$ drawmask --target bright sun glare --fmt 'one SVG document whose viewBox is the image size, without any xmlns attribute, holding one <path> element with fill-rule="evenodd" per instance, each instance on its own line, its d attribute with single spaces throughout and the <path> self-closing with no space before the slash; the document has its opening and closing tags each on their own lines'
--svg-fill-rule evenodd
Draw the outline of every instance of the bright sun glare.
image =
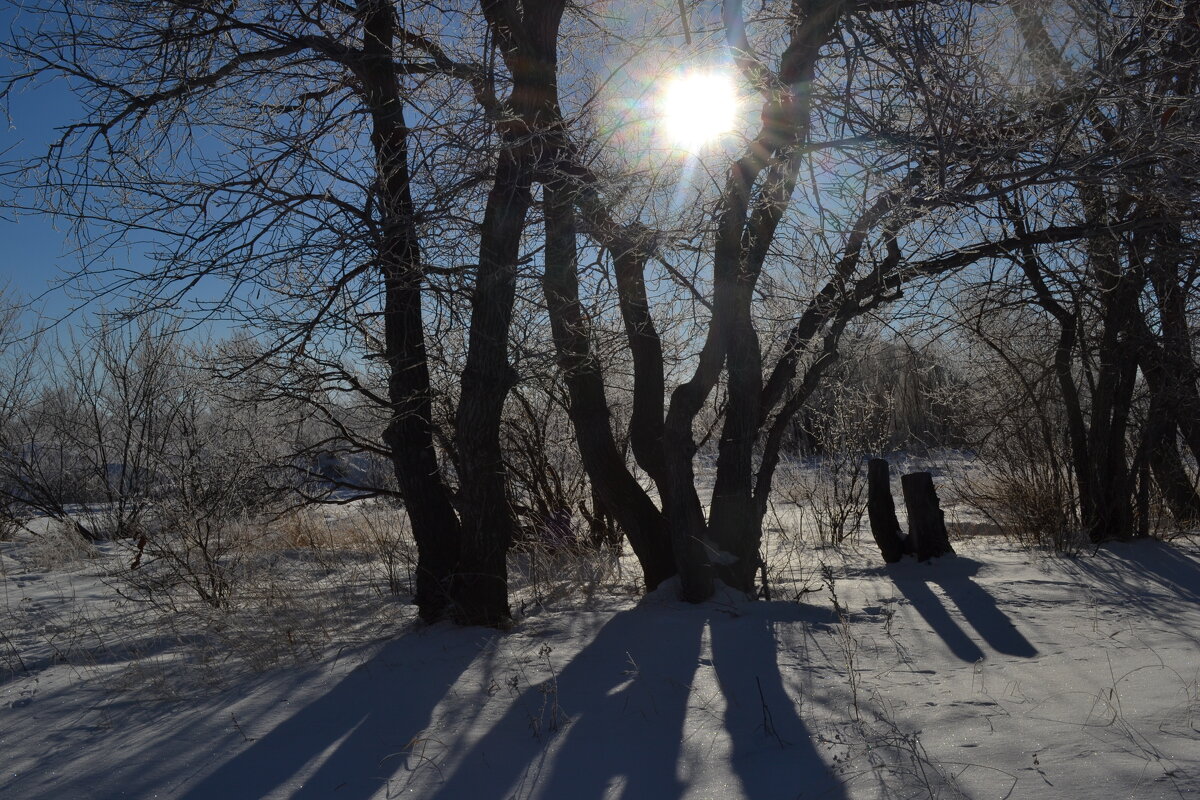
<svg viewBox="0 0 1200 800">
<path fill-rule="evenodd" d="M 670 142 L 692 153 L 733 128 L 736 109 L 736 97 L 733 81 L 726 75 L 714 72 L 691 72 L 676 77 L 666 86 L 663 96 L 663 125 Z"/>
</svg>

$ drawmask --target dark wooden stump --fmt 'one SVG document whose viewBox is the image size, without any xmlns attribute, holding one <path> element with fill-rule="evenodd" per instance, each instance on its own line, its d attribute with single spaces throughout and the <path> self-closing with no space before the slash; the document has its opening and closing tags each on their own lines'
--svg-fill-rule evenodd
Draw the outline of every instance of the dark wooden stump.
<svg viewBox="0 0 1200 800">
<path fill-rule="evenodd" d="M 888 462 L 883 459 L 873 458 L 868 461 L 868 512 L 872 533 L 886 563 L 898 562 L 904 554 L 904 542 L 890 489 L 890 468 Z"/>
<path fill-rule="evenodd" d="M 918 561 L 925 561 L 933 557 L 955 553 L 949 542 L 942 510 L 929 472 L 918 472 L 902 476 L 902 488 L 909 521 L 909 538 L 912 542 Z"/>
</svg>

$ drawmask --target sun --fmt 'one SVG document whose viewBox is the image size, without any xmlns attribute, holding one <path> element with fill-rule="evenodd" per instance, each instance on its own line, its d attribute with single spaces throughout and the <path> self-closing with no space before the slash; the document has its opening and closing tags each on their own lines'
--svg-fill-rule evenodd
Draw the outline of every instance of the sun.
<svg viewBox="0 0 1200 800">
<path fill-rule="evenodd" d="M 733 129 L 737 107 L 735 86 L 729 75 L 719 72 L 694 72 L 682 73 L 666 84 L 662 96 L 662 126 L 667 138 L 675 145 L 691 153 Z"/>
</svg>

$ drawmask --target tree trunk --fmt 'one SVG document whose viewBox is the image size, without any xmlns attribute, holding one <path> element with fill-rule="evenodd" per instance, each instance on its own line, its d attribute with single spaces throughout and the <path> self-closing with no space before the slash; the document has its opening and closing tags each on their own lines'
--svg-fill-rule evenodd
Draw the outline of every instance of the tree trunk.
<svg viewBox="0 0 1200 800">
<path fill-rule="evenodd" d="M 726 368 L 728 397 L 719 445 L 716 479 L 709 522 L 713 543 L 723 553 L 715 567 L 716 575 L 728 585 L 744 592 L 753 592 L 755 577 L 761 562 L 760 552 L 762 527 L 754 496 L 754 454 L 759 426 L 759 405 L 762 393 L 762 370 L 759 340 L 750 318 L 751 290 L 743 285 L 729 345 Z"/>
<path fill-rule="evenodd" d="M 501 153 L 482 226 L 479 264 L 473 293 L 469 343 L 456 419 L 462 531 L 461 559 L 453 590 L 455 619 L 462 624 L 501 626 L 509 622 L 506 555 L 512 540 L 514 526 L 506 492 L 500 432 L 504 401 L 516 380 L 506 354 L 515 293 L 516 265 L 527 212 L 531 204 L 532 152 L 509 144 Z"/>
<path fill-rule="evenodd" d="M 591 510 L 583 500 L 579 502 L 578 507 L 588 526 L 589 531 L 588 540 L 592 547 L 598 552 L 606 550 L 619 554 L 622 547 L 623 535 L 613 516 L 609 511 L 595 489 L 594 484 L 591 490 Z"/>
<path fill-rule="evenodd" d="M 629 424 L 630 443 L 637 463 L 651 478 L 661 493 L 665 491 L 666 473 L 663 449 L 665 402 L 664 358 L 662 344 L 650 311 L 644 276 L 646 257 L 645 249 L 634 242 L 617 241 L 609 248 L 613 259 L 620 306 L 634 371 L 633 406 Z"/>
<path fill-rule="evenodd" d="M 1134 460 L 1135 486 L 1134 521 L 1134 538 L 1148 538 L 1151 530 L 1150 497 L 1150 468 L 1147 454 L 1144 447 Z"/>
<path fill-rule="evenodd" d="M 1089 422 L 1086 478 L 1090 483 L 1090 492 L 1085 495 L 1081 490 L 1083 523 L 1091 542 L 1127 539 L 1133 537 L 1133 478 L 1126 449 L 1126 437 L 1137 371 L 1137 358 L 1131 340 L 1141 313 L 1136 304 L 1141 282 L 1132 268 L 1118 275 L 1115 256 L 1109 252 L 1110 244 L 1105 242 L 1092 248 L 1092 256 L 1099 262 L 1095 268 L 1099 279 L 1109 282 L 1102 290 L 1102 337 L 1097 349 L 1099 364 Z"/>
<path fill-rule="evenodd" d="M 890 488 L 890 466 L 885 459 L 873 458 L 868 461 L 868 512 L 872 533 L 886 563 L 897 563 L 905 553 L 905 544 L 895 510 L 894 502 Z"/>
<path fill-rule="evenodd" d="M 453 583 L 454 616 L 460 623 L 502 626 L 509 622 L 506 556 L 515 527 L 506 493 L 500 435 L 503 405 L 516 379 L 508 360 L 508 338 L 515 295 L 517 266 L 536 173 L 549 155 L 546 145 L 547 128 L 556 121 L 557 37 L 565 0 L 528 0 L 521 14 L 512 14 L 506 4 L 484 3 L 483 11 L 512 76 L 513 86 L 507 105 L 512 117 L 501 124 L 501 147 L 481 226 L 478 270 L 473 291 L 469 341 L 456 424 L 459 464 L 462 542 L 459 572 Z"/>
<path fill-rule="evenodd" d="M 415 602 L 421 619 L 431 623 L 442 617 L 449 601 L 451 576 L 457 566 L 460 528 L 434 449 L 430 379 L 423 332 L 422 296 L 424 277 L 409 177 L 407 138 L 400 87 L 389 57 L 394 37 L 392 9 L 386 4 L 375 4 L 364 21 L 364 52 L 371 56 L 364 87 L 372 117 L 372 138 L 382 211 L 378 256 L 384 284 L 384 356 L 389 368 L 388 393 L 391 418 L 382 438 L 390 449 L 393 468 L 417 546 Z"/>
<path fill-rule="evenodd" d="M 564 177 L 545 185 L 546 255 L 543 282 L 558 361 L 570 395 L 569 413 L 586 472 L 601 503 L 616 516 L 641 564 L 647 589 L 651 590 L 676 572 L 665 521 L 652 501 L 629 471 L 613 437 L 610 412 L 605 395 L 601 367 L 590 347 L 590 330 L 580 304 L 576 271 L 576 230 L 572 197 Z"/>
<path fill-rule="evenodd" d="M 630 427 L 634 455 L 639 465 L 651 476 L 661 494 L 662 514 L 670 542 L 675 571 L 680 576 L 681 596 L 691 602 L 701 602 L 713 594 L 713 573 L 706 544 L 707 528 L 695 484 L 692 462 L 696 449 L 691 428 L 697 414 L 719 373 L 722 358 L 710 336 L 701 356 L 697 375 L 672 393 L 671 411 L 665 411 L 663 397 L 665 383 L 662 345 L 651 316 L 644 281 L 646 249 L 637 239 L 636 230 L 622 230 L 598 201 L 594 191 L 583 188 L 577 196 L 596 236 L 614 260 L 621 310 L 634 363 L 634 407 Z"/>
<path fill-rule="evenodd" d="M 687 429 L 678 424 L 673 425 L 668 412 L 668 423 L 665 429 L 664 450 L 666 465 L 666 495 L 663 502 L 676 568 L 680 579 L 681 597 L 688 602 L 703 602 L 712 596 L 714 589 L 714 577 L 703 510 L 695 486 L 695 478 L 692 460 L 697 449 L 690 431 L 693 414 L 687 421 Z"/>
<path fill-rule="evenodd" d="M 1152 401 L 1146 434 L 1147 460 L 1155 482 L 1177 525 L 1181 527 L 1190 527 L 1200 520 L 1200 498 L 1180 456 L 1175 421 L 1165 414 L 1156 412 L 1155 405 Z"/>
<path fill-rule="evenodd" d="M 918 562 L 944 555 L 953 555 L 954 551 L 949 542 L 943 513 L 929 472 L 918 472 L 902 476 L 902 488 L 909 521 L 909 534 Z"/>
</svg>

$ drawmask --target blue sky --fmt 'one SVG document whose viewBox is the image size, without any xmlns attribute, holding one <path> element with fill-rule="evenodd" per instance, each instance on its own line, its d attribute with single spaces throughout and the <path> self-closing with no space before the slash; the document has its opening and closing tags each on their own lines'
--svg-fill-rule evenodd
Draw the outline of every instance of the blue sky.
<svg viewBox="0 0 1200 800">
<path fill-rule="evenodd" d="M 9 295 L 35 301 L 37 309 L 52 318 L 68 317 L 71 323 L 86 321 L 96 307 L 76 311 L 81 303 L 80 298 L 55 285 L 80 267 L 80 261 L 74 252 L 67 221 L 55 221 L 42 214 L 15 211 L 9 202 L 13 193 L 11 185 L 0 185 L 0 285 Z M 0 119 L 0 165 L 43 155 L 58 135 L 58 128 L 82 117 L 82 110 L 63 81 L 28 88 L 10 97 Z M 651 84 L 634 93 L 636 100 L 632 109 L 628 97 L 612 113 L 624 123 L 631 114 L 637 118 L 646 112 L 641 106 L 656 95 Z M 12 4 L 0 3 L 0 37 L 5 37 L 20 13 Z M 137 267 L 138 249 L 134 248 L 131 255 L 119 250 L 111 255 L 112 267 Z M 661 152 L 660 145 L 649 165 L 660 169 L 678 159 L 680 154 L 672 149 Z M 704 178 L 696 171 L 697 161 L 691 159 L 677 199 L 692 195 L 681 188 Z M 626 74 L 659 75 L 659 65 L 635 69 L 625 64 Z M 647 151 L 644 126 L 634 126 L 638 150 Z M 121 305 L 119 298 L 109 297 L 104 300 L 106 308 L 115 309 Z M 8 72 L 14 66 L 0 57 L 0 73 Z"/>
<path fill-rule="evenodd" d="M 27 299 L 39 298 L 47 313 L 60 316 L 78 304 L 60 290 L 49 291 L 51 284 L 78 263 L 69 252 L 71 248 L 67 227 L 43 215 L 15 212 L 11 206 L 11 187 L 6 185 L 3 196 L 4 204 L 0 217 L 0 283 L 11 293 Z M 7 115 L 0 133 L 0 150 L 4 161 L 33 157 L 44 152 L 55 136 L 55 129 L 71 118 L 78 108 L 73 98 L 61 84 L 50 84 L 21 92 L 11 97 L 5 110 Z"/>
<path fill-rule="evenodd" d="M 81 266 L 70 232 L 70 223 L 31 210 L 19 211 L 13 208 L 14 180 L 6 176 L 0 180 L 0 286 L 7 301 L 18 300 L 31 303 L 27 318 L 31 325 L 37 315 L 64 321 L 73 327 L 89 321 L 99 306 L 95 303 L 85 305 L 78 293 L 66 290 L 60 284 Z M 0 107 L 0 175 L 5 175 L 14 164 L 43 156 L 58 137 L 61 126 L 77 121 L 83 116 L 81 107 L 63 79 L 27 85 L 12 93 Z M 11 28 L 29 22 L 20 18 L 22 10 L 6 3 L 0 3 L 0 37 L 9 38 Z M 21 68 L 0 55 L 0 75 Z M 113 309 L 121 304 L 116 298 L 108 298 L 104 305 Z M 34 204 L 34 197 L 21 198 L 21 204 Z"/>
<path fill-rule="evenodd" d="M 109 296 L 100 301 L 88 301 L 81 292 L 63 285 L 81 266 L 69 222 L 32 210 L 17 210 L 12 207 L 13 180 L 5 179 L 0 190 L 0 285 L 6 302 L 29 303 L 24 319 L 27 325 L 48 321 L 61 322 L 72 328 L 94 322 L 96 311 L 119 309 L 123 304 L 120 297 Z M 63 81 L 30 87 L 10 97 L 0 121 L 0 163 L 10 164 L 44 155 L 58 136 L 60 127 L 78 120 L 83 115 L 80 106 Z M 116 247 L 106 256 L 114 267 L 136 266 L 138 249 Z M 228 329 L 226 324 L 214 322 L 202 325 L 201 330 L 213 333 Z M 0 68 L 9 69 L 12 63 L 0 59 Z M 6 12 L 0 12 L 0 26 L 5 26 Z"/>
</svg>

